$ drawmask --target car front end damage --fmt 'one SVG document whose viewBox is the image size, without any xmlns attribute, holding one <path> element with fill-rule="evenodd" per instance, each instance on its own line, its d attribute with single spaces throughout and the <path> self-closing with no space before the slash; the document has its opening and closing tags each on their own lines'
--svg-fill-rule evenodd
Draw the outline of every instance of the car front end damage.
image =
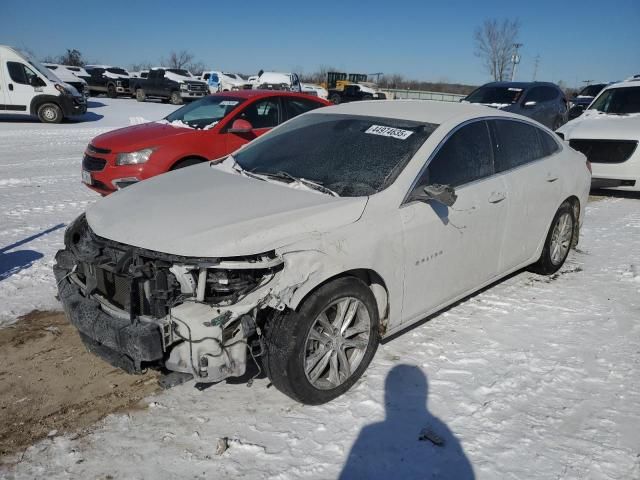
<svg viewBox="0 0 640 480">
<path fill-rule="evenodd" d="M 78 330 L 88 349 L 113 365 L 132 373 L 140 373 L 146 368 L 158 368 L 192 375 L 199 384 L 217 382 L 231 376 L 242 376 L 248 361 L 262 350 L 260 327 L 268 317 L 286 309 L 286 300 L 305 279 L 285 274 L 285 258 L 272 252 L 246 257 L 220 258 L 191 258 L 157 252 L 122 244 L 96 236 L 83 215 L 70 225 L 65 234 L 65 249 L 58 252 L 54 269 L 61 301 L 69 320 Z"/>
</svg>

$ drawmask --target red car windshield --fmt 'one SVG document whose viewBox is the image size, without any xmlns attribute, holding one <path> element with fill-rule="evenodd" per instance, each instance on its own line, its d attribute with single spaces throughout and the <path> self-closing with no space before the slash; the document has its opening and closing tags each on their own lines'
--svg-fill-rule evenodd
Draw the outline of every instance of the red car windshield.
<svg viewBox="0 0 640 480">
<path fill-rule="evenodd" d="M 210 127 L 221 120 L 239 105 L 245 101 L 243 98 L 217 95 L 205 97 L 182 107 L 166 117 L 166 120 L 170 122 L 179 121 L 193 128 L 200 129 Z"/>
</svg>

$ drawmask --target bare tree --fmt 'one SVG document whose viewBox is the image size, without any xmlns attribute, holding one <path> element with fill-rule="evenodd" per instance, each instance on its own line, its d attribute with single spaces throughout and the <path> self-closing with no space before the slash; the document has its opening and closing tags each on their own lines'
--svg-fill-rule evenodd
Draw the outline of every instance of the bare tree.
<svg viewBox="0 0 640 480">
<path fill-rule="evenodd" d="M 162 64 L 167 67 L 177 69 L 182 69 L 192 62 L 195 56 L 186 50 L 182 50 L 178 52 L 174 51 L 170 52 L 168 60 L 162 60 Z"/>
<path fill-rule="evenodd" d="M 484 21 L 483 25 L 477 28 L 474 34 L 475 48 L 475 55 L 479 57 L 483 60 L 485 67 L 495 81 L 500 81 L 505 80 L 508 75 L 511 57 L 514 52 L 514 43 L 516 43 L 520 28 L 520 24 L 518 20 L 514 20 L 504 19 L 500 21 L 496 19 L 489 19 Z"/>
<path fill-rule="evenodd" d="M 138 63 L 134 63 L 129 65 L 129 71 L 137 72 L 140 71 L 152 69 L 153 65 L 151 62 L 140 62 Z"/>
<path fill-rule="evenodd" d="M 81 67 L 85 65 L 81 52 L 76 49 L 67 49 L 66 53 L 62 55 L 58 58 L 60 64 L 64 65 L 77 66 Z"/>
</svg>

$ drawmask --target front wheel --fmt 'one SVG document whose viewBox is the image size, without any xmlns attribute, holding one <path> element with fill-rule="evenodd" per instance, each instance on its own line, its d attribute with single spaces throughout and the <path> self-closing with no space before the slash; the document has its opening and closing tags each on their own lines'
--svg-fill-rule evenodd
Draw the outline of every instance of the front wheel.
<svg viewBox="0 0 640 480">
<path fill-rule="evenodd" d="M 170 103 L 174 105 L 181 105 L 183 102 L 182 98 L 179 92 L 175 91 L 171 93 L 170 98 Z"/>
<path fill-rule="evenodd" d="M 567 257 L 573 242 L 575 231 L 576 220 L 574 210 L 569 202 L 565 202 L 559 208 L 553 220 L 545 242 L 541 256 L 537 262 L 529 268 L 533 272 L 545 275 L 550 275 L 558 271 L 564 263 Z"/>
<path fill-rule="evenodd" d="M 334 94 L 329 97 L 329 101 L 334 104 L 340 104 L 342 99 L 341 100 L 341 96 L 337 94 Z"/>
<path fill-rule="evenodd" d="M 63 113 L 61 109 L 57 104 L 51 103 L 44 103 L 39 107 L 37 111 L 37 115 L 40 121 L 44 123 L 60 123 L 63 118 Z"/>
<path fill-rule="evenodd" d="M 266 371 L 273 385 L 288 396 L 304 404 L 315 405 L 326 403 L 343 394 L 361 377 L 375 354 L 379 341 L 378 327 L 379 319 L 375 298 L 367 285 L 355 278 L 341 278 L 324 285 L 306 299 L 297 311 L 284 314 L 277 314 L 265 324 L 264 338 L 266 346 L 262 359 Z"/>
<path fill-rule="evenodd" d="M 145 102 L 146 98 L 146 94 L 144 90 L 140 88 L 138 88 L 135 93 L 135 97 L 138 102 Z"/>
<path fill-rule="evenodd" d="M 107 96 L 110 98 L 116 98 L 117 96 L 116 86 L 113 84 L 109 84 L 107 88 Z"/>
</svg>

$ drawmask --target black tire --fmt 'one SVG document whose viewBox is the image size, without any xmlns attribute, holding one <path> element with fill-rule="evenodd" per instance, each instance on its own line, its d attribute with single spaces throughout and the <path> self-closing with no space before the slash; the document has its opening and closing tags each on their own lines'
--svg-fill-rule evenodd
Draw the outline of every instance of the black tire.
<svg viewBox="0 0 640 480">
<path fill-rule="evenodd" d="M 60 107 L 56 103 L 47 102 L 39 106 L 37 110 L 37 115 L 40 121 L 44 123 L 52 123 L 57 124 L 62 122 L 63 118 L 63 113 Z"/>
<path fill-rule="evenodd" d="M 276 388 L 288 396 L 301 403 L 309 405 L 319 405 L 330 401 L 346 392 L 363 374 L 376 352 L 379 342 L 379 319 L 376 301 L 369 287 L 360 280 L 352 277 L 345 277 L 327 283 L 311 294 L 295 312 L 277 313 L 267 322 L 264 329 L 265 351 L 261 358 L 265 371 Z M 361 302 L 367 310 L 370 320 L 369 336 L 365 352 L 356 368 L 346 380 L 335 388 L 327 389 L 316 388 L 309 380 L 304 372 L 305 353 L 307 337 L 317 318 L 326 308 L 342 298 L 355 298 Z"/>
<path fill-rule="evenodd" d="M 109 84 L 107 87 L 107 96 L 110 98 L 116 98 L 117 96 L 116 86 L 113 84 Z"/>
<path fill-rule="evenodd" d="M 537 262 L 529 267 L 530 271 L 543 275 L 550 275 L 556 272 L 561 268 L 565 261 L 571 248 L 574 244 L 574 240 L 576 221 L 574 209 L 569 202 L 564 202 L 560 207 L 556 213 L 549 229 L 541 255 Z M 560 259 L 554 261 L 552 249 L 554 242 L 553 238 L 556 228 L 558 228 L 563 217 L 570 219 L 570 236 L 568 239 L 568 247 Z"/>
<path fill-rule="evenodd" d="M 144 90 L 140 88 L 137 88 L 135 92 L 135 97 L 138 102 L 145 102 L 146 100 L 146 94 Z"/>
<path fill-rule="evenodd" d="M 329 97 L 329 101 L 336 105 L 341 103 L 341 96 L 337 94 L 334 94 Z"/>
<path fill-rule="evenodd" d="M 184 102 L 180 94 L 180 92 L 176 91 L 172 91 L 169 100 L 171 104 L 176 105 L 180 105 Z"/>
<path fill-rule="evenodd" d="M 202 160 L 195 158 L 187 158 L 177 162 L 177 163 L 172 166 L 170 170 L 175 170 L 191 166 L 202 163 Z"/>
</svg>

